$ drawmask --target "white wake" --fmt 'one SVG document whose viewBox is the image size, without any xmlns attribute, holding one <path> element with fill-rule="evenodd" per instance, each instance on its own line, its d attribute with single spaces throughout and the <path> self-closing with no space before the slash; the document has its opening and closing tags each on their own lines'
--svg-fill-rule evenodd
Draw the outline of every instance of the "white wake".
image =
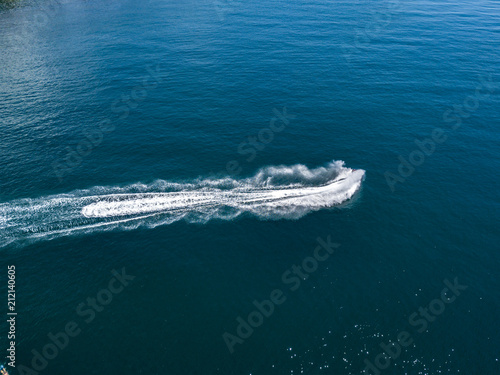
<svg viewBox="0 0 500 375">
<path fill-rule="evenodd" d="M 223 178 L 219 179 L 198 179 L 188 183 L 176 183 L 160 180 L 149 185 L 137 184 L 121 187 L 97 187 L 65 194 L 31 199 L 24 199 L 0 204 L 0 233 L 2 240 L 0 247 L 12 243 L 28 243 L 41 239 L 48 239 L 65 235 L 115 229 L 133 229 L 140 226 L 151 227 L 168 224 L 183 219 L 189 222 L 204 223 L 212 219 L 230 220 L 242 214 L 247 213 L 262 219 L 297 219 L 312 211 L 335 206 L 349 200 L 360 187 L 365 172 L 344 167 L 344 162 L 336 161 L 325 167 L 310 169 L 303 165 L 267 167 L 260 170 L 255 176 L 244 179 Z"/>
</svg>

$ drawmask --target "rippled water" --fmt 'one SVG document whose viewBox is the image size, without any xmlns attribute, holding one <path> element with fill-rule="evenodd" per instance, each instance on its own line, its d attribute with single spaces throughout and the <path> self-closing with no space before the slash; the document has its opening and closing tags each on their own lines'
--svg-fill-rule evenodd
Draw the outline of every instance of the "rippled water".
<svg viewBox="0 0 500 375">
<path fill-rule="evenodd" d="M 499 372 L 499 299 L 498 166 L 500 5 L 495 1 L 337 2 L 321 0 L 261 3 L 237 1 L 36 1 L 21 1 L 0 9 L 0 204 L 1 268 L 14 263 L 17 274 L 17 362 L 32 367 L 33 349 L 42 353 L 51 333 L 61 332 L 73 320 L 81 330 L 39 374 L 358 374 L 383 351 L 382 346 L 407 331 L 414 342 L 395 357 L 381 374 L 494 374 Z M 113 270 L 123 270 L 136 277 L 89 321 L 77 308 L 109 285 Z M 411 316 L 441 296 L 445 281 L 456 279 L 468 287 L 439 313 L 422 334 Z M 264 300 L 270 300 L 277 289 L 285 300 L 230 352 L 223 334 L 237 335 L 238 328 Z M 0 325 L 1 346 L 6 345 L 6 324 Z M 339 245 L 325 260 L 326 253 L 331 243 Z M 293 272 L 300 266 L 307 273 L 303 278 Z M 6 295 L 6 284 L 0 284 L 0 295 Z"/>
</svg>

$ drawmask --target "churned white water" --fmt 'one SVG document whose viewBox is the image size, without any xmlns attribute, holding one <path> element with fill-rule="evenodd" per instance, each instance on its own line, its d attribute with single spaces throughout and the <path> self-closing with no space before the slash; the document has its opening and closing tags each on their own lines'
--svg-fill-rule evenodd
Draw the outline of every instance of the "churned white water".
<svg viewBox="0 0 500 375">
<path fill-rule="evenodd" d="M 312 211 L 335 206 L 349 200 L 360 187 L 365 172 L 344 167 L 344 162 L 336 161 L 325 167 L 310 169 L 303 165 L 264 167 L 252 177 L 243 179 L 226 178 L 214 179 L 207 178 L 181 183 L 160 180 L 148 185 L 139 183 L 123 187 L 97 187 L 65 194 L 31 199 L 24 199 L 0 204 L 0 227 L 4 246 L 17 240 L 32 240 L 56 237 L 73 233 L 115 229 L 133 229 L 141 226 L 152 227 L 168 224 L 183 219 L 189 222 L 203 223 L 215 218 L 230 220 L 246 212 L 261 219 L 297 219 Z"/>
</svg>

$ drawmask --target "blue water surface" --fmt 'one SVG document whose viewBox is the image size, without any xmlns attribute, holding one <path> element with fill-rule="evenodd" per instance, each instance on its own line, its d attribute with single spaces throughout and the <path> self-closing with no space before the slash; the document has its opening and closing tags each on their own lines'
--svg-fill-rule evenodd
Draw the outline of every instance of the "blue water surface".
<svg viewBox="0 0 500 375">
<path fill-rule="evenodd" d="M 10 242 L 1 248 L 1 295 L 7 298 L 7 264 L 16 266 L 16 373 L 23 374 L 22 365 L 33 369 L 34 350 L 42 354 L 51 337 L 74 321 L 81 331 L 50 359 L 39 374 L 360 374 L 370 362 L 382 374 L 500 374 L 499 279 L 499 197 L 500 5 L 497 1 L 331 1 L 319 0 L 219 1 L 41 0 L 5 6 L 0 12 L 0 203 L 5 210 L 48 197 L 92 191 L 106 192 L 152 190 L 165 183 L 193 184 L 218 178 L 249 179 L 264 167 L 302 164 L 311 170 L 341 159 L 346 167 L 366 170 L 366 178 L 352 200 L 337 208 L 315 211 L 299 218 L 268 219 L 245 213 L 230 220 L 180 220 L 163 225 L 78 232 L 35 241 Z M 318 237 L 340 244 L 330 256 L 293 284 L 282 281 L 283 274 L 314 254 Z M 96 297 L 123 268 L 135 278 L 95 313 L 92 320 L 77 307 Z M 238 325 L 257 309 L 253 301 L 269 300 L 277 288 L 285 298 L 244 338 L 237 336 Z M 413 343 L 391 357 L 378 354 L 404 330 Z M 433 302 L 453 280 L 468 287 L 446 295 L 450 303 Z M 42 224 L 28 215 L 17 219 L 29 233 Z M 431 308 L 424 331 L 415 319 L 423 319 L 419 308 Z M 7 323 L 1 324 L 2 350 L 8 349 Z M 233 346 L 224 341 L 224 332 L 239 338 Z"/>
</svg>

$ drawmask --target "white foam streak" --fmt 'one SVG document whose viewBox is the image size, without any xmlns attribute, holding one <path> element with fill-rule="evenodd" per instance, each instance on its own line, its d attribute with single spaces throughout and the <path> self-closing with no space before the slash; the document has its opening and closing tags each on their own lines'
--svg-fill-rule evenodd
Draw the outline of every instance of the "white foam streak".
<svg viewBox="0 0 500 375">
<path fill-rule="evenodd" d="M 302 165 L 269 167 L 263 168 L 253 177 L 239 180 L 230 178 L 216 179 L 199 179 L 189 183 L 175 183 L 159 180 L 149 185 L 136 184 L 125 187 L 98 187 L 63 195 L 21 200 L 0 204 L 0 232 L 4 246 L 13 242 L 27 242 L 77 233 L 84 233 L 115 229 L 133 229 L 139 226 L 153 227 L 172 223 L 179 220 L 203 223 L 215 218 L 230 220 L 246 212 L 262 219 L 296 219 L 312 211 L 341 204 L 352 197 L 359 188 L 364 177 L 364 171 L 345 168 L 343 162 L 337 161 L 325 167 L 310 169 Z"/>
</svg>

